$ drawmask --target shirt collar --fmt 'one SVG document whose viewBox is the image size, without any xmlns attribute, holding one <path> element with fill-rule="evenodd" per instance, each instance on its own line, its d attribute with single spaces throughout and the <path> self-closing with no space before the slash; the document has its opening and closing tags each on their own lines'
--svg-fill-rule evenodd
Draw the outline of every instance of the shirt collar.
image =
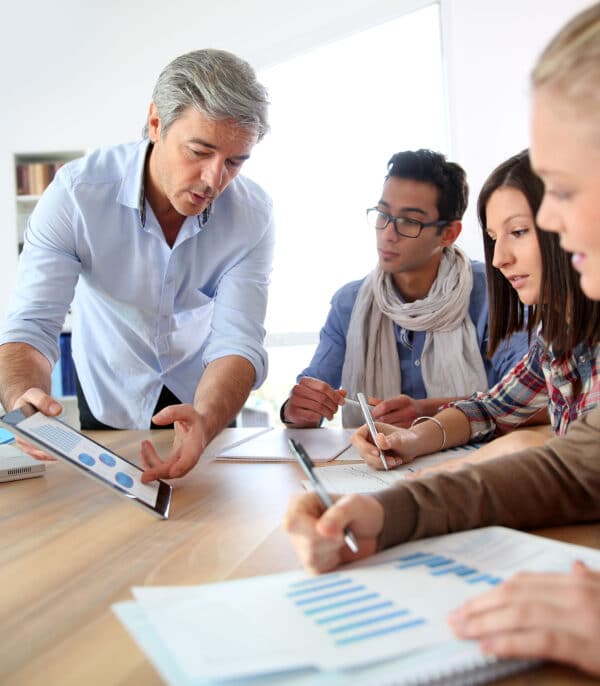
<svg viewBox="0 0 600 686">
<path fill-rule="evenodd" d="M 140 218 L 141 228 L 145 227 L 147 213 L 146 208 L 147 200 L 145 194 L 145 175 L 146 163 L 150 154 L 153 145 L 149 139 L 144 139 L 139 145 L 133 158 L 125 174 L 118 197 L 118 201 L 127 206 L 138 209 Z M 212 209 L 212 204 L 204 209 L 196 218 L 200 230 L 204 228 L 210 218 Z"/>
</svg>

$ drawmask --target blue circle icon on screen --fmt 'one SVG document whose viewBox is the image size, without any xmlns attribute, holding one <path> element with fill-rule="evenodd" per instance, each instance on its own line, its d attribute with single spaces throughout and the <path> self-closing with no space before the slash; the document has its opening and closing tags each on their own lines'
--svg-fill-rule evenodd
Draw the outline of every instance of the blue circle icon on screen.
<svg viewBox="0 0 600 686">
<path fill-rule="evenodd" d="M 110 455 L 105 453 L 101 453 L 99 456 L 99 460 L 104 464 L 110 467 L 114 467 L 116 465 L 116 461 L 114 457 Z"/>
<path fill-rule="evenodd" d="M 96 461 L 92 456 L 86 453 L 81 453 L 78 457 L 79 461 L 83 463 L 85 465 L 89 467 L 91 467 L 95 465 Z"/>
<path fill-rule="evenodd" d="M 117 472 L 115 476 L 115 481 L 122 486 L 127 488 L 131 488 L 134 484 L 133 480 L 130 476 L 126 474 L 121 472 Z"/>
</svg>

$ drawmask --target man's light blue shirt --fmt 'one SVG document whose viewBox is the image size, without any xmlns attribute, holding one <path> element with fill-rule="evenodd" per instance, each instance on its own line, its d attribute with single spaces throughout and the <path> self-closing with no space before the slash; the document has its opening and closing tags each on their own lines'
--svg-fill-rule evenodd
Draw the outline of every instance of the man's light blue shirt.
<svg viewBox="0 0 600 686">
<path fill-rule="evenodd" d="M 258 185 L 239 175 L 213 203 L 209 217 L 187 217 L 171 249 L 144 194 L 144 172 L 148 140 L 97 151 L 62 167 L 40 200 L 28 223 L 14 291 L 0 342 L 26 342 L 38 350 L 53 364 L 59 359 L 58 339 L 67 310 L 73 298 L 73 355 L 81 386 L 92 413 L 99 421 L 116 428 L 148 428 L 163 384 L 184 402 L 191 402 L 205 366 L 222 356 L 239 355 L 249 360 L 256 370 L 255 387 L 260 386 L 267 374 L 267 357 L 263 346 L 268 284 L 272 265 L 274 229 L 271 201 Z"/>
<path fill-rule="evenodd" d="M 337 291 L 332 298 L 330 312 L 320 334 L 319 344 L 309 365 L 297 378 L 308 376 L 326 381 L 334 388 L 340 388 L 346 345 L 346 340 L 351 314 L 363 279 L 347 284 Z M 488 308 L 485 269 L 485 264 L 472 260 L 473 282 L 469 307 L 469 314 L 476 328 L 477 338 L 490 388 L 494 385 L 521 360 L 528 350 L 527 334 L 524 332 L 513 335 L 507 342 L 503 342 L 491 359 L 487 358 L 486 352 L 488 340 Z M 421 358 L 427 332 L 409 332 L 394 323 L 394 328 L 401 371 L 402 387 L 398 392 L 420 400 L 427 397 L 421 369 Z M 453 362 L 449 358 L 448 365 Z"/>
</svg>

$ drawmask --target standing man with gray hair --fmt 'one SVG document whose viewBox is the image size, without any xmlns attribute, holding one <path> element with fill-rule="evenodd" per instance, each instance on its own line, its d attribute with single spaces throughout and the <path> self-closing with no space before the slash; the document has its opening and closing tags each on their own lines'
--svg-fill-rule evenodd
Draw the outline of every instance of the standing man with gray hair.
<svg viewBox="0 0 600 686">
<path fill-rule="evenodd" d="M 263 345 L 268 283 L 272 261 L 274 234 L 271 200 L 256 184 L 237 174 L 267 130 L 267 93 L 248 64 L 230 53 L 216 50 L 200 50 L 178 57 L 163 70 L 155 87 L 142 141 L 100 150 L 64 166 L 43 195 L 29 221 L 15 289 L 0 340 L 0 399 L 7 411 L 29 402 L 48 415 L 58 415 L 62 407 L 50 396 L 51 370 L 59 357 L 58 338 L 73 295 L 73 348 L 82 429 L 142 429 L 175 425 L 175 439 L 170 456 L 162 462 L 150 441 L 143 441 L 144 481 L 182 476 L 194 466 L 210 440 L 237 415 L 252 388 L 260 386 L 267 374 L 267 357 Z M 46 456 L 29 445 L 30 454 L 42 459 Z"/>
</svg>

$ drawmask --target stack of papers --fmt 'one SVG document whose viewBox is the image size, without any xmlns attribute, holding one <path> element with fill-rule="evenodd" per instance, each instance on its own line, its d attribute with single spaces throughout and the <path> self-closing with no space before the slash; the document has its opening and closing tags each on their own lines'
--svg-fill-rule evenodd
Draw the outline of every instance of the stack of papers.
<svg viewBox="0 0 600 686">
<path fill-rule="evenodd" d="M 302 444 L 308 454 L 314 462 L 324 462 L 333 460 L 350 447 L 350 438 L 352 431 L 346 429 L 326 428 L 286 429 L 278 428 L 269 428 L 261 431 L 248 438 L 223 447 L 216 456 L 217 459 L 230 459 L 260 461 L 295 461 L 288 444 L 288 439 L 292 438 Z"/>
<path fill-rule="evenodd" d="M 446 450 L 421 457 L 410 463 L 387 471 L 373 469 L 364 462 L 356 464 L 349 464 L 330 466 L 318 470 L 317 474 L 325 490 L 333 494 L 342 495 L 357 493 L 371 493 L 391 487 L 396 483 L 405 479 L 407 474 L 449 462 L 472 454 L 479 447 L 478 443 Z M 345 454 L 348 459 L 355 457 L 361 459 L 352 446 Z M 312 486 L 308 480 L 303 480 L 302 484 L 307 490 L 311 490 Z"/>
<path fill-rule="evenodd" d="M 116 605 L 115 612 L 170 685 L 209 684 L 232 680 L 237 684 L 345 685 L 426 683 L 435 678 L 454 683 L 451 678 L 473 672 L 496 676 L 530 665 L 521 661 L 501 662 L 481 656 L 475 643 L 455 640 L 445 620 L 449 612 L 469 598 L 491 588 L 518 571 L 568 571 L 576 558 L 600 568 L 600 552 L 498 527 L 492 527 L 404 544 L 335 572 L 315 577 L 296 572 L 193 587 L 149 587 L 132 589 L 137 602 Z"/>
</svg>

